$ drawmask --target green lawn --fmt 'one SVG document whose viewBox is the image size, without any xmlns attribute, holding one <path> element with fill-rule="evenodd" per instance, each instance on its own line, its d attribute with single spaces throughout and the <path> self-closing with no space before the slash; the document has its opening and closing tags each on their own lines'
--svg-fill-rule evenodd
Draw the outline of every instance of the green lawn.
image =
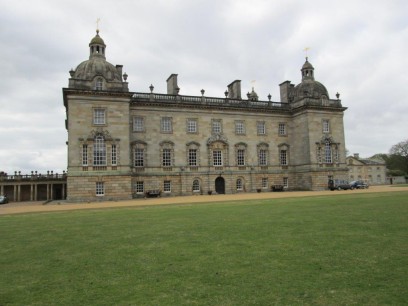
<svg viewBox="0 0 408 306">
<path fill-rule="evenodd" d="M 0 305 L 386 305 L 408 305 L 408 191 L 377 194 L 353 194 L 329 196 L 186 205 L 111 209 L 0 216 Z"/>
</svg>

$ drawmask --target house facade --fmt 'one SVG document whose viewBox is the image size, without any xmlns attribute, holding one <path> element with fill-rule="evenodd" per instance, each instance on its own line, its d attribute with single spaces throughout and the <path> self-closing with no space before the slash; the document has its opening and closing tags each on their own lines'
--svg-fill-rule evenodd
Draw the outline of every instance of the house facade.
<svg viewBox="0 0 408 306">
<path fill-rule="evenodd" d="M 254 89 L 243 96 L 241 92 L 241 80 L 235 80 L 227 86 L 223 97 L 207 97 L 204 90 L 197 96 L 179 94 L 178 74 L 173 74 L 167 78 L 167 93 L 155 93 L 152 84 L 147 92 L 131 92 L 121 65 L 112 65 L 106 59 L 106 45 L 98 32 L 89 45 L 89 59 L 79 64 L 75 70 L 70 70 L 69 86 L 63 89 L 63 97 L 66 110 L 66 126 L 68 135 L 67 201 L 76 201 L 130 199 L 157 192 L 163 196 L 270 191 L 273 186 L 278 185 L 290 190 L 325 190 L 329 179 L 348 179 L 343 118 L 345 110 L 337 93 L 336 99 L 331 99 L 324 85 L 315 80 L 314 68 L 307 58 L 301 69 L 301 82 L 296 85 L 287 80 L 280 84 L 280 101 L 272 101 L 270 95 L 264 100 L 260 99 Z"/>
<path fill-rule="evenodd" d="M 387 171 L 385 161 L 374 159 L 360 158 L 359 154 L 355 153 L 353 156 L 349 156 L 346 158 L 347 164 L 349 171 L 349 181 L 360 180 L 364 181 L 370 185 L 379 185 L 388 183 L 386 172 Z"/>
</svg>

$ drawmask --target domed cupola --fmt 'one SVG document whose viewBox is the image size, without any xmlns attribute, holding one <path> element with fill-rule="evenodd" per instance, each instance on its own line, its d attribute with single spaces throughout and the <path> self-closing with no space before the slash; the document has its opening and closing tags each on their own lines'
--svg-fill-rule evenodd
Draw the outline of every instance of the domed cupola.
<svg viewBox="0 0 408 306">
<path fill-rule="evenodd" d="M 106 45 L 103 40 L 99 35 L 99 30 L 97 30 L 95 38 L 94 36 L 89 44 L 89 48 L 90 52 L 89 59 L 79 64 L 76 69 L 70 71 L 69 88 L 89 90 L 108 91 L 117 91 L 128 92 L 127 74 L 126 73 L 122 75 L 122 65 L 117 65 L 115 66 L 106 61 L 105 53 L 106 49 Z"/>
<path fill-rule="evenodd" d="M 296 101 L 305 98 L 313 98 L 320 99 L 322 98 L 329 99 L 328 92 L 324 85 L 317 81 L 315 81 L 314 74 L 314 69 L 313 65 L 309 62 L 306 56 L 306 61 L 303 65 L 301 70 L 302 78 L 302 82 L 295 87 L 292 93 L 292 97 L 294 101 Z"/>
<path fill-rule="evenodd" d="M 100 57 L 105 58 L 105 50 L 106 46 L 103 40 L 99 35 L 99 30 L 96 30 L 96 35 L 91 41 L 89 44 L 90 50 L 90 55 L 89 59 L 91 59 L 93 57 Z"/>
<path fill-rule="evenodd" d="M 248 100 L 253 101 L 258 101 L 258 94 L 254 91 L 254 87 L 252 87 L 252 92 L 250 93 L 248 92 L 247 94 Z"/>
</svg>

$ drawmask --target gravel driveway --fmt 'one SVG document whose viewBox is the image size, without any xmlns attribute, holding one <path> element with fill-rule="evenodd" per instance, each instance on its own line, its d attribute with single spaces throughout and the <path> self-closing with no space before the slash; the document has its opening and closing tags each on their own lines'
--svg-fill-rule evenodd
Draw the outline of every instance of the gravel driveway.
<svg viewBox="0 0 408 306">
<path fill-rule="evenodd" d="M 394 186 L 372 186 L 368 189 L 356 190 L 334 191 L 300 191 L 278 192 L 249 193 L 220 195 L 206 195 L 188 196 L 166 197 L 142 199 L 136 199 L 120 201 L 93 202 L 75 203 L 69 203 L 65 201 L 53 201 L 46 204 L 43 202 L 13 202 L 6 204 L 0 206 L 0 215 L 24 213 L 43 212 L 64 211 L 82 209 L 96 209 L 122 207 L 139 207 L 157 205 L 186 204 L 215 202 L 260 199 L 286 198 L 293 197 L 320 196 L 357 193 L 368 193 L 408 191 L 408 187 L 395 187 Z"/>
</svg>

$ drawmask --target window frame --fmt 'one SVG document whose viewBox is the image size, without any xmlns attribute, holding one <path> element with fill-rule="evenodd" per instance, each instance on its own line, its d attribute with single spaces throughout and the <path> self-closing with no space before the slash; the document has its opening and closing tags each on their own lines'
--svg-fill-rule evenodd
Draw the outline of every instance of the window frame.
<svg viewBox="0 0 408 306">
<path fill-rule="evenodd" d="M 146 149 L 142 148 L 135 147 L 133 150 L 133 163 L 134 167 L 145 167 L 145 150 Z"/>
<path fill-rule="evenodd" d="M 172 129 L 173 124 L 172 121 L 172 117 L 161 117 L 161 121 L 160 126 L 161 133 L 172 133 L 173 131 L 173 127 Z"/>
<path fill-rule="evenodd" d="M 192 134 L 197 134 L 198 132 L 198 120 L 195 118 L 188 118 L 186 124 L 187 125 L 186 127 L 187 133 Z"/>
<path fill-rule="evenodd" d="M 107 120 L 106 115 L 106 108 L 101 108 L 97 107 L 99 108 L 93 108 L 93 125 L 101 126 L 106 125 Z"/>
<path fill-rule="evenodd" d="M 198 166 L 198 149 L 194 148 L 189 148 L 188 151 L 188 165 L 191 166 Z"/>
<path fill-rule="evenodd" d="M 288 164 L 288 150 L 284 148 L 281 148 L 279 151 L 279 161 L 281 166 L 287 166 Z"/>
<path fill-rule="evenodd" d="M 88 148 L 88 144 L 83 144 L 82 147 L 82 166 L 88 166 L 88 155 L 89 151 Z"/>
<path fill-rule="evenodd" d="M 323 119 L 322 122 L 322 129 L 323 133 L 330 133 L 330 120 L 328 119 Z"/>
<path fill-rule="evenodd" d="M 245 122 L 241 120 L 236 120 L 235 123 L 235 134 L 238 135 L 244 135 L 246 134 L 245 127 Z"/>
<path fill-rule="evenodd" d="M 118 164 L 118 151 L 117 146 L 116 144 L 112 144 L 111 147 L 111 165 L 113 166 L 117 166 Z"/>
<path fill-rule="evenodd" d="M 96 196 L 104 196 L 105 194 L 105 189 L 104 182 L 96 182 L 95 187 L 95 192 Z"/>
<path fill-rule="evenodd" d="M 107 164 L 107 156 L 106 143 L 104 138 L 102 135 L 98 135 L 94 137 L 93 152 L 93 163 L 92 161 L 93 166 L 106 166 Z"/>
<path fill-rule="evenodd" d="M 165 167 L 171 167 L 172 165 L 172 149 L 168 148 L 163 148 L 162 151 L 162 166 Z"/>
<path fill-rule="evenodd" d="M 171 191 L 171 181 L 169 180 L 165 180 L 163 183 L 163 192 L 168 193 L 172 192 Z"/>
<path fill-rule="evenodd" d="M 287 136 L 287 129 L 286 124 L 285 122 L 282 122 L 278 123 L 278 135 L 281 136 Z"/>
<path fill-rule="evenodd" d="M 223 130 L 222 127 L 222 120 L 220 119 L 212 119 L 211 126 L 212 135 L 213 134 L 221 134 Z"/>
<path fill-rule="evenodd" d="M 222 166 L 223 166 L 223 158 L 222 154 L 224 152 L 220 149 L 214 149 L 212 152 L 213 157 L 212 155 L 213 166 L 217 167 Z"/>
<path fill-rule="evenodd" d="M 135 188 L 135 192 L 138 194 L 144 194 L 144 181 L 136 181 Z"/>
<path fill-rule="evenodd" d="M 257 124 L 257 135 L 266 135 L 266 125 L 265 121 L 258 121 Z"/>
<path fill-rule="evenodd" d="M 137 132 L 142 133 L 140 132 L 145 132 L 145 118 L 142 116 L 134 116 L 133 119 L 133 132 Z"/>
</svg>

